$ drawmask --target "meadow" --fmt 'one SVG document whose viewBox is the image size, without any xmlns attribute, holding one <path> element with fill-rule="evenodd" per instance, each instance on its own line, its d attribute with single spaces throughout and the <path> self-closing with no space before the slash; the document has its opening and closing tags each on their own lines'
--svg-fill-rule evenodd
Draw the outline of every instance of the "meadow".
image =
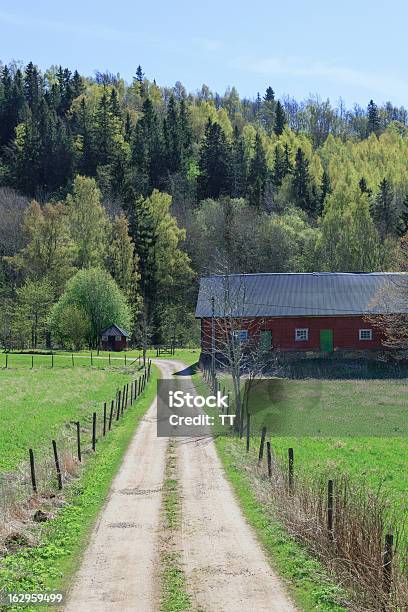
<svg viewBox="0 0 408 612">
<path fill-rule="evenodd" d="M 141 350 L 137 349 L 133 349 L 125 352 L 115 352 L 82 350 L 78 352 L 56 351 L 47 353 L 33 352 L 22 352 L 0 353 L 0 369 L 18 369 L 47 368 L 52 369 L 86 367 L 103 368 L 123 365 L 136 367 L 142 365 L 143 357 Z M 155 349 L 149 349 L 146 354 L 147 358 L 172 359 L 176 359 L 190 365 L 198 361 L 200 353 L 200 349 L 175 349 L 175 355 L 163 353 L 157 357 Z"/>
<path fill-rule="evenodd" d="M 114 398 L 117 390 L 134 378 L 134 369 L 121 367 L 113 369 L 86 368 L 52 369 L 39 367 L 32 369 L 23 368 L 0 370 L 0 392 L 1 396 L 0 409 L 0 472 L 9 472 L 16 468 L 21 461 L 27 460 L 29 448 L 40 449 L 51 444 L 51 439 L 59 436 L 68 425 L 78 420 L 85 424 L 90 424 L 93 410 L 100 410 L 103 402 Z"/>
<path fill-rule="evenodd" d="M 251 415 L 251 447 L 257 452 L 262 426 L 266 427 L 275 457 L 283 462 L 287 462 L 288 448 L 294 448 L 295 464 L 295 473 L 304 478 L 314 477 L 337 478 L 344 475 L 375 490 L 380 488 L 392 512 L 405 516 L 408 486 L 408 379 L 335 380 L 307 379 L 303 380 L 286 380 L 278 391 L 257 382 L 252 389 L 249 401 L 249 411 Z M 220 386 L 232 390 L 231 380 L 227 377 L 219 376 Z"/>
</svg>

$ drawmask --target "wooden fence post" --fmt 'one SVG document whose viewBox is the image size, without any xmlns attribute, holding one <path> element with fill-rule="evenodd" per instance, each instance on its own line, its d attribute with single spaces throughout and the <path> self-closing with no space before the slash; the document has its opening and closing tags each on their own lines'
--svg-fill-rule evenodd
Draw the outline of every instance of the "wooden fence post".
<svg viewBox="0 0 408 612">
<path fill-rule="evenodd" d="M 260 466 L 263 458 L 264 448 L 266 434 L 267 430 L 266 427 L 263 427 L 261 431 L 261 438 L 259 450 L 258 461 L 258 467 Z"/>
<path fill-rule="evenodd" d="M 246 441 L 246 450 L 247 454 L 249 452 L 250 444 L 250 414 L 247 410 L 247 422 Z"/>
<path fill-rule="evenodd" d="M 112 422 L 114 407 L 114 400 L 111 401 L 110 413 L 109 417 L 108 430 L 110 431 L 112 426 Z"/>
<path fill-rule="evenodd" d="M 269 441 L 267 443 L 267 458 L 268 474 L 269 480 L 272 476 L 272 464 L 271 445 Z"/>
<path fill-rule="evenodd" d="M 91 350 L 90 361 L 91 359 L 91 366 L 93 366 L 93 354 Z"/>
<path fill-rule="evenodd" d="M 31 479 L 33 492 L 36 493 L 37 491 L 36 477 L 35 470 L 34 454 L 32 449 L 31 448 L 29 449 L 30 465 Z"/>
<path fill-rule="evenodd" d="M 126 387 L 124 384 L 122 392 L 121 413 L 122 417 L 123 416 L 125 401 L 125 393 Z"/>
<path fill-rule="evenodd" d="M 334 539 L 333 524 L 333 514 L 334 510 L 333 493 L 333 480 L 328 480 L 327 499 L 327 523 L 329 539 L 332 540 Z"/>
<path fill-rule="evenodd" d="M 118 422 L 120 414 L 121 400 L 121 392 L 120 389 L 117 393 L 117 410 L 116 419 Z"/>
<path fill-rule="evenodd" d="M 59 491 L 60 490 L 62 489 L 62 477 L 57 450 L 56 441 L 52 439 L 52 443 L 54 455 L 57 477 Z"/>
<path fill-rule="evenodd" d="M 72 352 L 72 365 L 74 368 L 74 355 Z"/>
<path fill-rule="evenodd" d="M 31 369 L 33 369 L 34 365 L 34 355 L 32 355 L 31 358 Z"/>
<path fill-rule="evenodd" d="M 385 544 L 383 568 L 383 587 L 385 595 L 389 595 L 391 591 L 392 583 L 393 547 L 394 539 L 392 533 L 388 532 L 385 537 Z"/>
<path fill-rule="evenodd" d="M 294 453 L 293 448 L 289 448 L 288 451 L 288 476 L 289 490 L 293 492 L 294 471 Z"/>
<path fill-rule="evenodd" d="M 80 422 L 78 421 L 76 422 L 77 434 L 77 453 L 78 461 L 80 462 L 82 461 L 81 448 L 80 426 Z"/>
<path fill-rule="evenodd" d="M 55 354 L 51 353 L 51 366 L 53 369 L 54 365 L 54 355 Z"/>
<path fill-rule="evenodd" d="M 6 366 L 5 366 L 7 370 L 8 366 L 8 353 L 6 353 Z"/>
<path fill-rule="evenodd" d="M 107 435 L 106 434 L 106 419 L 107 415 L 106 406 L 106 402 L 104 402 L 103 413 L 103 436 Z"/>
<path fill-rule="evenodd" d="M 111 355 L 109 352 L 109 367 L 111 364 Z"/>
<path fill-rule="evenodd" d="M 96 449 L 96 412 L 94 412 L 93 415 L 92 434 L 92 450 L 95 451 Z"/>
</svg>

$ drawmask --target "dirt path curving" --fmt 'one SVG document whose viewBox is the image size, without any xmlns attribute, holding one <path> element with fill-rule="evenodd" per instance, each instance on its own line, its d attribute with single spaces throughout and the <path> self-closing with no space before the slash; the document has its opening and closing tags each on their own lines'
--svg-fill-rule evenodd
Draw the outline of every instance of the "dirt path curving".
<svg viewBox="0 0 408 612">
<path fill-rule="evenodd" d="M 213 441 L 180 438 L 176 440 L 178 477 L 182 490 L 182 524 L 180 544 L 184 571 L 193 602 L 193 609 L 208 612 L 238 612 L 242 610 L 277 612 L 294 612 L 295 608 L 285 592 L 282 582 L 272 570 L 252 530 L 246 522 L 226 478 Z M 65 607 L 66 612 L 88 612 L 119 611 L 147 612 L 159 610 L 159 538 L 160 512 L 168 439 L 156 437 L 156 402 L 154 402 L 141 422 L 128 449 L 121 467 L 112 485 L 108 500 L 100 516 Z M 157 360 L 163 377 L 169 378 L 174 370 L 183 370 L 186 366 L 175 360 Z"/>
</svg>

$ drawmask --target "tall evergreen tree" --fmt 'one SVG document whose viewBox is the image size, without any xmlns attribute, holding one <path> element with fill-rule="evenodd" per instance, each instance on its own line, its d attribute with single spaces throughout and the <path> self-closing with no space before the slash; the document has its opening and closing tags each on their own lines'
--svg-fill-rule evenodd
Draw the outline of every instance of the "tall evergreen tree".
<svg viewBox="0 0 408 612">
<path fill-rule="evenodd" d="M 232 146 L 231 177 L 231 193 L 232 197 L 237 198 L 244 197 L 246 192 L 247 170 L 247 162 L 244 143 L 237 126 L 235 126 Z"/>
<path fill-rule="evenodd" d="M 378 135 L 380 130 L 380 121 L 379 114 L 377 106 L 372 99 L 371 99 L 368 105 L 367 110 L 367 135 L 374 134 Z"/>
<path fill-rule="evenodd" d="M 286 115 L 284 111 L 283 107 L 279 99 L 276 105 L 275 114 L 274 130 L 275 134 L 279 136 L 283 133 L 284 127 L 286 123 Z"/>
<path fill-rule="evenodd" d="M 266 92 L 263 98 L 262 103 L 259 99 L 259 108 L 258 113 L 260 114 L 262 123 L 268 133 L 272 133 L 275 121 L 275 111 L 276 107 L 275 96 L 273 89 L 269 86 L 266 90 Z"/>
<path fill-rule="evenodd" d="M 326 198 L 331 192 L 331 184 L 330 177 L 328 171 L 324 167 L 323 172 L 322 179 L 320 189 L 320 211 L 323 209 Z"/>
<path fill-rule="evenodd" d="M 263 200 L 265 185 L 267 177 L 267 167 L 265 151 L 259 134 L 257 132 L 255 140 L 255 146 L 254 155 L 250 162 L 250 165 L 248 177 L 248 197 L 250 204 L 260 209 L 263 204 Z"/>
<path fill-rule="evenodd" d="M 311 189 L 309 171 L 309 164 L 301 148 L 298 148 L 296 153 L 294 173 L 292 182 L 296 205 L 305 211 L 310 214 L 314 212 L 313 207 L 313 201 L 311 195 Z"/>
<path fill-rule="evenodd" d="M 398 222 L 398 215 L 395 204 L 394 194 L 390 183 L 385 177 L 379 185 L 379 191 L 374 203 L 372 211 L 372 215 L 378 231 L 381 241 L 383 241 L 388 236 L 397 234 Z"/>
<path fill-rule="evenodd" d="M 208 119 L 203 142 L 200 150 L 199 165 L 200 174 L 198 178 L 198 194 L 199 200 L 209 197 L 216 198 L 225 193 L 228 193 L 230 186 L 231 166 L 230 149 L 223 131 L 219 124 Z"/>
<path fill-rule="evenodd" d="M 137 185 L 137 192 L 146 196 L 154 189 L 163 185 L 165 176 L 165 153 L 164 149 L 162 128 L 150 98 L 146 98 L 143 103 L 143 116 L 139 119 L 133 132 L 133 136 L 131 144 L 132 152 L 132 158 L 136 171 L 135 181 Z"/>
</svg>

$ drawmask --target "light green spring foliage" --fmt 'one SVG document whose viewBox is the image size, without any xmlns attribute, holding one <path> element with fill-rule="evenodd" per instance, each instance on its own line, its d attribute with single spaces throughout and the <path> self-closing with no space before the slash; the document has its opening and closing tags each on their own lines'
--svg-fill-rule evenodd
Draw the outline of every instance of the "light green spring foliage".
<svg viewBox="0 0 408 612">
<path fill-rule="evenodd" d="M 68 329 L 66 323 L 68 314 L 74 308 L 82 314 L 82 323 L 87 331 L 86 339 L 89 346 L 94 347 L 98 344 L 100 334 L 103 329 L 114 323 L 122 327 L 127 331 L 131 329 L 132 321 L 131 312 L 124 295 L 108 272 L 100 268 L 82 269 L 68 281 L 65 292 L 53 308 L 50 319 L 50 325 L 57 337 L 65 341 L 70 340 L 74 343 L 76 338 L 68 335 Z"/>
<path fill-rule="evenodd" d="M 71 236 L 77 246 L 77 253 L 76 264 L 78 268 L 88 268 L 102 265 L 106 251 L 108 239 L 108 221 L 106 213 L 101 204 L 101 195 L 94 179 L 82 176 L 77 176 L 74 181 L 73 192 L 67 196 L 66 202 L 69 210 L 69 217 Z"/>
</svg>

